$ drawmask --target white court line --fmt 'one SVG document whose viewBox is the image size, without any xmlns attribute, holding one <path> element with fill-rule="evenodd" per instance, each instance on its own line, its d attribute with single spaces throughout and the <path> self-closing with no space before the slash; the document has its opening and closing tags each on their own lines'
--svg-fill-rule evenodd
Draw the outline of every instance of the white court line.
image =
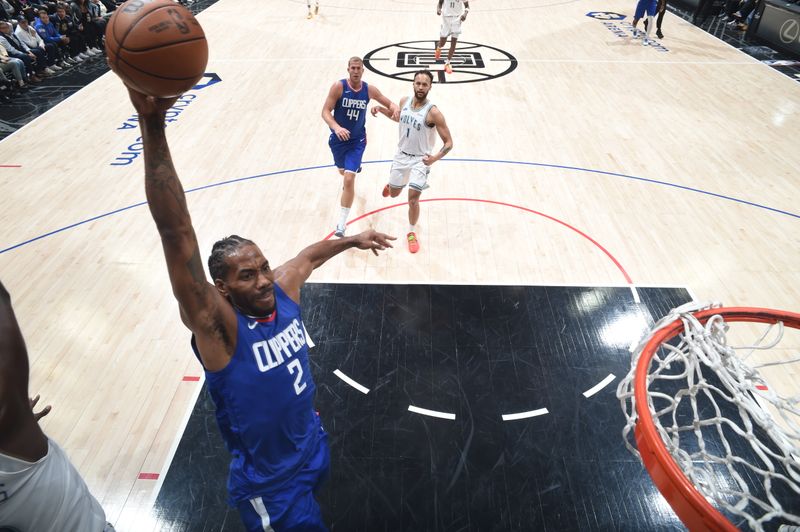
<svg viewBox="0 0 800 532">
<path fill-rule="evenodd" d="M 337 368 L 333 373 L 342 380 L 365 395 L 369 393 L 369 389 L 360 384 L 342 372 Z"/>
<path fill-rule="evenodd" d="M 644 338 L 644 336 L 648 334 L 648 332 L 646 332 L 641 338 L 632 342 L 628 349 L 629 353 L 633 353 Z"/>
<path fill-rule="evenodd" d="M 635 286 L 636 285 L 630 284 L 630 288 L 632 292 L 635 303 L 639 304 L 641 301 L 637 290 Z"/>
<path fill-rule="evenodd" d="M 456 415 L 452 413 L 441 412 L 417 407 L 412 405 L 408 405 L 408 411 L 414 412 L 419 414 L 445 419 L 454 420 L 456 419 Z"/>
<path fill-rule="evenodd" d="M 687 291 L 691 299 L 691 301 L 698 302 L 700 301 L 695 294 L 692 289 L 688 286 L 674 286 L 674 287 L 658 285 L 654 285 L 650 288 L 681 288 Z M 650 335 L 651 331 L 649 328 L 642 336 L 642 337 L 633 341 L 630 345 L 628 349 L 629 353 L 633 353 L 639 345 L 644 339 Z"/>
<path fill-rule="evenodd" d="M 487 285 L 465 282 L 456 282 L 444 279 L 431 278 L 423 281 L 416 281 L 408 279 L 403 280 L 403 285 L 433 285 L 456 286 L 498 286 L 521 287 L 567 287 L 590 288 L 623 288 L 630 289 L 631 283 L 626 282 L 614 283 L 573 282 L 569 283 L 552 282 L 542 283 L 524 283 L 493 281 L 491 285 Z M 318 276 L 316 270 L 314 280 L 309 280 L 306 284 L 379 285 L 385 285 L 386 281 L 374 282 L 351 280 L 341 280 L 331 277 L 325 278 L 322 271 Z M 684 286 L 678 285 L 637 284 L 637 288 L 685 288 Z M 385 162 L 383 161 L 366 161 L 367 164 L 374 162 Z M 447 162 L 446 158 L 440 162 Z M 392 162 L 387 160 L 386 165 Z"/>
<path fill-rule="evenodd" d="M 609 374 L 600 382 L 591 388 L 583 392 L 583 395 L 587 398 L 597 393 L 615 379 L 615 374 Z"/>
<path fill-rule="evenodd" d="M 517 63 L 538 63 L 542 64 L 555 63 L 600 64 L 621 64 L 666 65 L 748 65 L 762 64 L 758 60 L 748 61 L 664 61 L 642 60 L 621 60 L 585 59 L 565 58 L 563 59 L 517 59 Z M 341 61 L 341 57 L 331 58 L 320 58 L 299 57 L 295 58 L 256 58 L 252 59 L 234 58 L 215 58 L 213 63 L 243 63 L 247 64 L 280 63 L 327 63 Z"/>
<path fill-rule="evenodd" d="M 696 301 L 698 302 L 700 301 L 693 290 L 692 291 L 691 287 L 686 286 L 682 288 L 684 288 L 690 296 L 692 301 Z"/>
<path fill-rule="evenodd" d="M 199 381 L 195 382 L 195 388 L 190 399 L 189 398 L 187 409 L 181 422 L 176 432 L 171 446 L 161 470 L 157 481 L 152 493 L 148 508 L 153 509 L 156 501 L 161 489 L 166 476 L 171 465 L 192 414 L 204 384 L 205 378 L 205 372 L 203 372 Z"/>
<path fill-rule="evenodd" d="M 303 324 L 303 329 L 306 341 L 309 348 L 311 348 L 316 347 L 314 343 L 311 339 L 307 331 L 304 322 Z"/>
<path fill-rule="evenodd" d="M 544 408 L 531 411 L 509 414 L 504 414 L 500 417 L 505 421 L 517 420 L 544 415 L 549 413 L 548 408 Z"/>
</svg>

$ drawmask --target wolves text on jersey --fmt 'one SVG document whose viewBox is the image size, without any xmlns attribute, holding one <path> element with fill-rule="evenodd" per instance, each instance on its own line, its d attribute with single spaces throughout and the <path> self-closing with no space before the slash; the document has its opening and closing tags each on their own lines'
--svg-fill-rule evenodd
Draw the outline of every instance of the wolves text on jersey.
<svg viewBox="0 0 800 532">
<path fill-rule="evenodd" d="M 400 118 L 400 122 L 408 125 L 418 131 L 421 129 L 421 123 L 417 120 L 413 114 L 409 113 L 403 113 Z"/>
</svg>

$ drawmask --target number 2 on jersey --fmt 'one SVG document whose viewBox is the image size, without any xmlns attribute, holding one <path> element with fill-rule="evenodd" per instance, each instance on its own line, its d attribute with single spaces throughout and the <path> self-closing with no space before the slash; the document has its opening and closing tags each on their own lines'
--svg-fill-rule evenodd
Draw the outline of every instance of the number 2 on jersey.
<svg viewBox="0 0 800 532">
<path fill-rule="evenodd" d="M 301 382 L 303 378 L 303 370 L 299 359 L 294 359 L 288 364 L 287 368 L 290 374 L 294 375 L 296 372 L 294 383 L 294 387 L 296 395 L 300 395 L 307 385 L 305 382 Z"/>
</svg>

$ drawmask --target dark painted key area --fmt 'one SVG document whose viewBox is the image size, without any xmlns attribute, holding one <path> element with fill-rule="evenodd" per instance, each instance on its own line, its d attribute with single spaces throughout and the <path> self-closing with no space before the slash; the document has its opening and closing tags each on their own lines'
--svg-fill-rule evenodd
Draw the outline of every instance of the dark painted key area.
<svg viewBox="0 0 800 532">
<path fill-rule="evenodd" d="M 657 319 L 691 298 L 685 290 L 672 288 L 639 288 L 642 303 L 636 304 L 628 288 L 310 284 L 303 291 L 304 321 L 315 346 L 310 353 L 318 389 L 317 404 L 331 441 L 331 477 L 319 497 L 326 523 L 335 531 L 683 530 L 682 526 L 653 485 L 643 467 L 625 448 L 620 434 L 625 421 L 614 391 L 631 364 L 628 348 Z M 201 394 L 155 505 L 163 530 L 242 531 L 237 511 L 225 506 L 228 457 L 215 422 L 212 403 L 204 390 Z M 407 411 L 410 405 L 456 415 L 455 420 L 435 418 Z M 547 408 L 546 415 L 504 422 L 501 415 Z M 371 391 L 365 395 L 332 374 L 336 368 Z M 588 399 L 583 394 L 611 373 L 615 380 Z"/>
</svg>

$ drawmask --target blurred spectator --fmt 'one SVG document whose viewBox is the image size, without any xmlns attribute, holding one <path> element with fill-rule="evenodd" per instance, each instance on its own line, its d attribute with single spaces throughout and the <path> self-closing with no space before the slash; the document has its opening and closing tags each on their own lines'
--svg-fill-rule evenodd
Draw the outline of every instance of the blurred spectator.
<svg viewBox="0 0 800 532">
<path fill-rule="evenodd" d="M 70 57 L 70 50 L 74 51 L 77 44 L 72 42 L 72 37 L 61 33 L 56 27 L 54 23 L 50 21 L 50 16 L 43 8 L 39 13 L 39 18 L 36 19 L 36 31 L 45 43 L 49 42 L 55 44 L 60 49 L 62 59 Z M 66 59 L 66 63 L 76 63 L 88 58 L 90 56 L 80 53 L 74 54 L 75 60 Z M 56 14 L 53 18 L 58 21 L 59 14 L 69 19 L 71 25 L 72 19 L 66 16 L 64 9 L 60 7 L 56 9 Z M 59 26 L 63 27 L 59 21 Z"/>
<path fill-rule="evenodd" d="M 101 18 L 99 23 L 95 18 L 89 6 L 88 0 L 74 0 L 71 4 L 71 12 L 73 20 L 76 25 L 78 30 L 84 38 L 86 43 L 88 55 L 92 56 L 102 53 L 99 48 L 104 30 L 105 26 L 105 22 Z"/>
<path fill-rule="evenodd" d="M 0 20 L 4 20 L 8 21 L 15 20 L 22 14 L 22 10 L 17 0 L 0 0 Z"/>
<path fill-rule="evenodd" d="M 89 58 L 89 55 L 85 53 L 86 47 L 83 37 L 77 29 L 77 26 L 71 16 L 66 14 L 66 6 L 63 4 L 59 4 L 56 9 L 56 13 L 52 18 L 48 17 L 58 34 L 66 39 L 66 41 L 61 41 L 60 45 L 64 56 L 73 58 L 69 61 L 73 63 L 77 63 Z"/>
<path fill-rule="evenodd" d="M 57 64 L 59 59 L 59 53 L 57 45 L 50 43 L 45 43 L 24 17 L 20 17 L 15 31 L 14 32 L 15 36 L 31 50 L 40 50 L 45 54 L 46 58 L 47 68 L 54 72 L 62 70 L 62 67 Z"/>
<path fill-rule="evenodd" d="M 745 0 L 738 10 L 730 15 L 731 20 L 727 23 L 730 25 L 735 25 L 740 31 L 746 31 L 760 0 Z"/>
<path fill-rule="evenodd" d="M 49 75 L 53 72 L 46 68 L 46 53 L 40 49 L 32 50 L 22 43 L 12 31 L 11 23 L 4 21 L 0 21 L 0 43 L 11 57 L 22 60 L 26 70 L 29 81 L 36 83 L 42 81 L 38 74 Z"/>
<path fill-rule="evenodd" d="M 16 82 L 18 87 L 23 89 L 27 88 L 25 81 L 25 70 L 24 63 L 20 60 L 9 56 L 9 55 L 5 47 L 0 44 L 0 70 L 4 73 L 10 72 L 13 76 Z"/>
</svg>

